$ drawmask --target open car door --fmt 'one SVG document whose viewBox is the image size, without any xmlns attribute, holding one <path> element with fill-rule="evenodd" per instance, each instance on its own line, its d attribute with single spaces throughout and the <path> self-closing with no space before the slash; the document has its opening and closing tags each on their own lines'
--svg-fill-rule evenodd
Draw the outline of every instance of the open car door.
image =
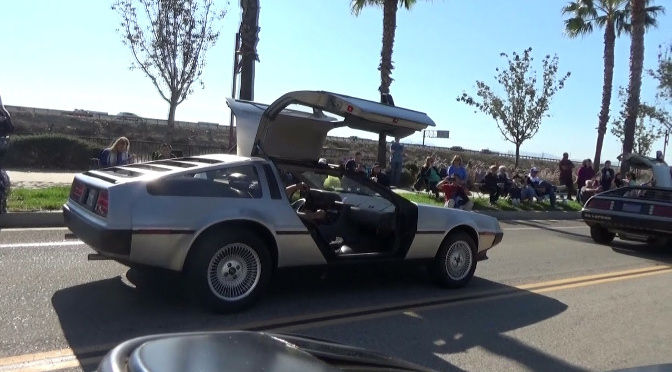
<svg viewBox="0 0 672 372">
<path fill-rule="evenodd" d="M 629 165 L 632 168 L 646 170 L 651 170 L 657 186 L 658 187 L 672 188 L 672 168 L 670 168 L 666 162 L 659 157 L 653 158 L 637 154 L 627 153 L 618 156 L 618 160 Z"/>
<path fill-rule="evenodd" d="M 255 102 L 227 99 L 227 103 L 236 117 L 237 135 L 237 153 L 241 156 L 265 156 L 293 160 L 308 160 L 315 161 L 321 156 L 328 132 L 335 128 L 345 127 L 402 138 L 435 125 L 433 121 L 427 114 L 420 112 L 339 94 L 321 91 L 296 91 L 285 94 L 270 105 L 264 105 Z M 286 109 L 293 104 L 312 108 L 312 113 Z M 325 112 L 335 115 L 329 117 Z"/>
</svg>

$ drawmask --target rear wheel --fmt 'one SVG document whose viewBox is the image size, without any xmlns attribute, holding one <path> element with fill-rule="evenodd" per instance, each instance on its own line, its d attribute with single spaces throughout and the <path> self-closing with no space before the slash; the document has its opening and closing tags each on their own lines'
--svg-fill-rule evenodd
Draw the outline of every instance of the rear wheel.
<svg viewBox="0 0 672 372">
<path fill-rule="evenodd" d="M 458 232 L 452 234 L 444 241 L 439 250 L 430 269 L 433 279 L 438 285 L 448 288 L 459 288 L 464 286 L 469 283 L 475 272 L 477 261 L 476 257 L 477 245 L 469 235 L 463 232 Z"/>
<path fill-rule="evenodd" d="M 615 237 L 615 233 L 610 232 L 607 229 L 600 225 L 594 225 L 590 227 L 590 233 L 591 237 L 596 243 L 601 244 L 609 244 L 613 241 Z"/>
<path fill-rule="evenodd" d="M 193 249 L 193 255 L 187 263 L 186 272 L 191 287 L 194 288 L 199 300 L 205 305 L 216 312 L 229 313 L 243 310 L 251 306 L 258 301 L 270 281 L 271 273 L 271 256 L 264 242 L 257 235 L 247 231 L 219 231 L 202 238 Z"/>
</svg>

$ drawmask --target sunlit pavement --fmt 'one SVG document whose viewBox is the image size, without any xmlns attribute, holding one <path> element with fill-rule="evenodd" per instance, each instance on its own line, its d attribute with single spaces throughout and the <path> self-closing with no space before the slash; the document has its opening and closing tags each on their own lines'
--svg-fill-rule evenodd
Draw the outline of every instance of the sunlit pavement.
<svg viewBox="0 0 672 372">
<path fill-rule="evenodd" d="M 489 253 L 490 259 L 479 263 L 474 280 L 467 288 L 454 292 L 433 287 L 423 270 L 332 273 L 324 280 L 319 272 L 290 273 L 276 281 L 264 301 L 246 312 L 229 316 L 213 315 L 189 303 L 175 289 L 174 278 L 166 277 L 163 285 L 133 287 L 132 273 L 119 264 L 105 261 L 87 261 L 88 248 L 77 241 L 64 241 L 65 229 L 0 230 L 0 372 L 29 367 L 33 370 L 93 370 L 100 358 L 113 345 L 131 337 L 163 332 L 271 327 L 278 331 L 305 334 L 373 349 L 443 371 L 461 370 L 474 371 L 562 371 L 605 370 L 672 362 L 669 346 L 672 342 L 672 271 L 665 268 L 672 263 L 672 253 L 616 241 L 612 247 L 593 245 L 586 228 L 580 221 L 522 221 L 501 224 L 505 231 L 504 242 Z M 421 307 L 427 301 L 449 298 L 437 305 Z M 388 307 L 401 304 L 404 309 L 389 311 Z M 331 319 L 320 321 L 322 314 L 331 314 Z"/>
</svg>

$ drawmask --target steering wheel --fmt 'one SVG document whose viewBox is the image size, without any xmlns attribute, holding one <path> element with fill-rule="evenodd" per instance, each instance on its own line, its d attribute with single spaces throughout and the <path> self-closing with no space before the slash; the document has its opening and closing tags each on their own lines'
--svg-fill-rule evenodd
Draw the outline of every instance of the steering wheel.
<svg viewBox="0 0 672 372">
<path fill-rule="evenodd" d="M 306 199 L 304 198 L 302 198 L 297 200 L 291 204 L 292 208 L 297 212 L 302 212 L 304 208 L 306 203 Z"/>
<path fill-rule="evenodd" d="M 299 190 L 300 199 L 297 200 L 291 204 L 292 208 L 297 212 L 302 212 L 304 209 L 306 204 L 309 203 L 310 197 L 309 192 L 303 190 Z"/>
</svg>

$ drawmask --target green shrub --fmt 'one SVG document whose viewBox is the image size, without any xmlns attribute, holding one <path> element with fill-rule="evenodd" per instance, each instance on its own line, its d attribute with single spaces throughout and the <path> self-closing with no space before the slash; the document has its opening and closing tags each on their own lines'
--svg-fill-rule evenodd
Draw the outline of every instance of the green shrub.
<svg viewBox="0 0 672 372">
<path fill-rule="evenodd" d="M 11 138 L 10 148 L 5 157 L 5 166 L 12 168 L 80 170 L 88 169 L 91 163 L 91 158 L 97 158 L 103 146 L 83 140 L 63 135 L 44 134 L 44 135 L 15 136 Z"/>
</svg>

